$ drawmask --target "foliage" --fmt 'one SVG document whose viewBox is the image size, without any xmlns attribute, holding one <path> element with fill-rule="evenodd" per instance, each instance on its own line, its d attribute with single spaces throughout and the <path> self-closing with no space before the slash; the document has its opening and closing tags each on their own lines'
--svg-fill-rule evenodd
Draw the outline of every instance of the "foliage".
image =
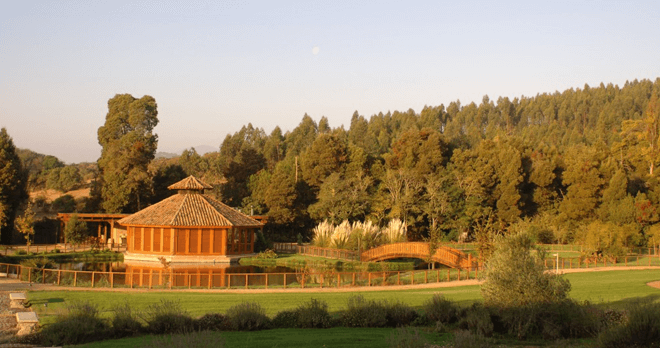
<svg viewBox="0 0 660 348">
<path fill-rule="evenodd" d="M 275 259 L 277 258 L 277 254 L 273 250 L 269 249 L 266 249 L 265 251 L 258 253 L 255 257 L 255 258 L 260 259 Z"/>
<path fill-rule="evenodd" d="M 155 98 L 146 95 L 139 99 L 127 94 L 118 95 L 109 100 L 105 124 L 98 129 L 98 139 L 102 149 L 101 156 L 98 161 L 101 186 L 102 207 L 106 212 L 113 213 L 136 211 L 142 209 L 141 200 L 151 189 L 151 177 L 148 171 L 148 166 L 155 154 L 158 138 L 152 131 L 158 123 L 158 113 Z"/>
<path fill-rule="evenodd" d="M 480 303 L 475 303 L 464 311 L 461 315 L 459 325 L 462 329 L 466 329 L 474 334 L 485 337 L 492 337 L 494 330 L 494 326 L 489 309 L 485 307 Z"/>
<path fill-rule="evenodd" d="M 128 302 L 116 305 L 112 310 L 113 314 L 111 321 L 113 337 L 118 338 L 136 335 L 143 332 L 144 328 L 135 315 L 132 308 Z"/>
<path fill-rule="evenodd" d="M 229 323 L 234 330 L 245 331 L 249 331 L 262 330 L 268 328 L 270 324 L 270 319 L 266 316 L 265 311 L 261 305 L 255 302 L 242 302 L 231 307 L 227 310 L 226 315 Z"/>
<path fill-rule="evenodd" d="M 660 347 L 660 304 L 654 303 L 638 302 L 631 306 L 628 311 L 628 318 L 622 323 L 608 330 L 602 332 L 598 338 L 598 344 L 604 348 L 617 347 Z"/>
<path fill-rule="evenodd" d="M 54 200 L 51 204 L 51 208 L 53 212 L 60 213 L 73 213 L 76 209 L 76 202 L 74 198 L 70 194 L 66 194 L 61 196 Z"/>
<path fill-rule="evenodd" d="M 413 323 L 419 316 L 419 315 L 411 306 L 399 301 L 388 303 L 387 310 L 387 326 L 392 327 L 396 327 L 407 326 Z"/>
<path fill-rule="evenodd" d="M 181 305 L 179 301 L 161 299 L 160 302 L 150 305 L 140 314 L 142 318 L 147 324 L 147 329 L 150 333 L 157 334 L 188 333 L 195 329 L 195 320 L 190 317 L 188 313 Z"/>
<path fill-rule="evenodd" d="M 226 316 L 219 313 L 208 313 L 197 319 L 197 325 L 200 330 L 204 331 L 208 330 L 213 331 L 221 331 L 226 330 L 230 328 L 227 320 Z"/>
<path fill-rule="evenodd" d="M 8 134 L 5 128 L 1 128 L 0 131 L 0 240 L 1 244 L 10 244 L 14 227 L 14 221 L 19 208 L 27 197 L 27 171 L 24 169 L 12 139 Z"/>
<path fill-rule="evenodd" d="M 299 318 L 297 309 L 286 309 L 280 311 L 273 317 L 272 322 L 272 326 L 275 328 L 293 328 L 298 327 L 299 323 L 298 318 Z"/>
<path fill-rule="evenodd" d="M 44 326 L 40 332 L 41 345 L 46 346 L 56 346 L 80 344 L 97 340 L 101 340 L 108 336 L 108 326 L 106 322 L 99 317 L 99 310 L 97 306 L 88 302 L 75 302 L 67 305 L 65 312 L 58 315 L 55 323 Z"/>
<path fill-rule="evenodd" d="M 298 327 L 305 328 L 326 328 L 331 327 L 331 317 L 328 311 L 328 303 L 316 299 L 312 299 L 308 302 L 300 304 L 296 310 Z"/>
<path fill-rule="evenodd" d="M 350 327 L 385 327 L 387 324 L 387 307 L 386 303 L 373 300 L 367 300 L 361 295 L 350 296 L 347 302 L 347 309 L 341 314 L 341 319 L 343 326 Z"/>
<path fill-rule="evenodd" d="M 481 288 L 485 305 L 503 308 L 533 306 L 539 304 L 546 304 L 561 301 L 567 298 L 570 287 L 570 283 L 559 275 L 544 272 L 545 268 L 543 262 L 546 250 L 537 248 L 528 234 L 520 232 L 504 237 L 499 237 L 497 241 L 497 248 L 491 257 L 487 262 L 484 276 L 485 281 Z"/>
<path fill-rule="evenodd" d="M 451 323 L 456 321 L 457 315 L 457 309 L 455 305 L 450 301 L 445 298 L 440 294 L 435 293 L 432 298 L 424 303 L 423 307 L 424 311 L 424 315 L 427 320 L 432 323 L 438 322 L 445 323 Z"/>
<path fill-rule="evenodd" d="M 471 331 L 463 330 L 459 330 L 454 333 L 452 343 L 452 347 L 457 348 L 487 348 L 493 346 L 493 341 L 479 334 L 473 333 Z"/>
<path fill-rule="evenodd" d="M 390 335 L 389 340 L 389 348 L 423 348 L 427 346 L 428 342 L 420 333 L 418 328 L 397 328 L 395 332 Z"/>
<path fill-rule="evenodd" d="M 20 216 L 16 218 L 15 222 L 15 226 L 16 230 L 24 236 L 29 251 L 29 247 L 32 243 L 32 239 L 35 232 L 34 226 L 35 220 L 35 213 L 32 206 L 31 202 L 28 201 L 28 203 L 23 212 Z"/>
<path fill-rule="evenodd" d="M 68 243 L 77 244 L 83 243 L 87 236 L 87 223 L 79 219 L 77 214 L 72 214 L 64 229 L 65 238 Z"/>
</svg>

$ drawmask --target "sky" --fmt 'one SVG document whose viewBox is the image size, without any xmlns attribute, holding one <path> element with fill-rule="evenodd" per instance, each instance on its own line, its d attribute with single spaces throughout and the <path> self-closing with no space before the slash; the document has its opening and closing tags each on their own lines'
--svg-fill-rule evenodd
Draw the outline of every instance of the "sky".
<svg viewBox="0 0 660 348">
<path fill-rule="evenodd" d="M 270 133 L 277 125 L 285 132 L 295 129 L 306 112 L 316 121 L 326 115 L 331 127 L 349 127 L 354 110 L 367 117 L 382 112 L 413 109 L 419 113 L 425 105 L 434 106 L 460 100 L 463 105 L 480 102 L 485 94 L 495 101 L 500 95 L 513 98 L 611 83 L 621 86 L 627 81 L 660 78 L 660 1 L 245 1 L 25 1 L 4 1 L 0 13 L 0 127 L 5 127 L 17 147 L 55 156 L 68 163 L 95 162 L 101 154 L 96 131 L 104 124 L 108 100 L 117 94 L 149 95 L 157 99 L 159 124 L 154 130 L 159 136 L 158 151 L 178 153 L 193 146 L 210 145 L 217 149 L 227 134 L 232 134 L 249 123 Z"/>
</svg>

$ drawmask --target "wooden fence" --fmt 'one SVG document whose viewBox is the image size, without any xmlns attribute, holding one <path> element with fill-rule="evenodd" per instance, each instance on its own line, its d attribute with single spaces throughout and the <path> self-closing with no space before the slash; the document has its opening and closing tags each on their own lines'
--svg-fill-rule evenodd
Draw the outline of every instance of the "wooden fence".
<svg viewBox="0 0 660 348">
<path fill-rule="evenodd" d="M 351 261 L 359 261 L 360 259 L 358 252 L 350 250 L 329 248 L 323 248 L 305 245 L 301 246 L 296 244 L 296 252 L 301 255 L 314 256 L 329 258 L 339 259 Z"/>
<path fill-rule="evenodd" d="M 0 277 L 16 278 L 27 282 L 71 287 L 90 288 L 138 288 L 161 289 L 245 289 L 296 288 L 353 287 L 399 285 L 409 285 L 471 279 L 478 277 L 478 271 L 469 272 L 464 270 L 448 269 L 403 271 L 355 272 L 338 272 L 334 271 L 320 272 L 276 273 L 225 273 L 217 270 L 188 273 L 177 273 L 166 270 L 142 270 L 138 272 L 104 272 L 63 270 L 34 268 L 13 264 L 0 263 Z"/>
</svg>

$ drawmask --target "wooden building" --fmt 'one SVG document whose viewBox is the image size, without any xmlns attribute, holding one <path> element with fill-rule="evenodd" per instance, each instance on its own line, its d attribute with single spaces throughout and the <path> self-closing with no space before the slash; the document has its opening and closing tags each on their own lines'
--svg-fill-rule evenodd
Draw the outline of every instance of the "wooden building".
<svg viewBox="0 0 660 348">
<path fill-rule="evenodd" d="M 127 249 L 125 260 L 153 261 L 164 260 L 170 262 L 194 263 L 201 262 L 230 262 L 254 253 L 255 233 L 263 226 L 260 222 L 204 194 L 204 190 L 212 187 L 191 176 L 168 187 L 171 190 L 178 190 L 177 194 L 118 221 L 122 225 L 127 229 Z"/>
</svg>

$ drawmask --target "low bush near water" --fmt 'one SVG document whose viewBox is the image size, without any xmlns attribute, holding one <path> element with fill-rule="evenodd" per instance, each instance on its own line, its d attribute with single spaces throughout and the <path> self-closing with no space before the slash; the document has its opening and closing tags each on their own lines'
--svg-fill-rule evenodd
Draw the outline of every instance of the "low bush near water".
<svg viewBox="0 0 660 348">
<path fill-rule="evenodd" d="M 64 313 L 58 315 L 56 323 L 45 326 L 39 333 L 39 340 L 43 346 L 57 346 L 79 344 L 108 338 L 109 334 L 109 328 L 106 322 L 99 317 L 99 310 L 97 306 L 88 302 L 78 302 L 68 305 Z"/>
<path fill-rule="evenodd" d="M 270 324 L 270 319 L 266 316 L 265 311 L 260 304 L 253 302 L 244 302 L 229 308 L 226 313 L 228 321 L 232 329 L 242 331 L 247 331 L 262 330 L 268 328 Z"/>
<path fill-rule="evenodd" d="M 160 302 L 149 306 L 147 308 L 142 314 L 142 318 L 147 324 L 147 329 L 150 333 L 157 334 L 187 333 L 195 330 L 195 320 L 183 309 L 178 301 L 162 300 Z"/>
</svg>

